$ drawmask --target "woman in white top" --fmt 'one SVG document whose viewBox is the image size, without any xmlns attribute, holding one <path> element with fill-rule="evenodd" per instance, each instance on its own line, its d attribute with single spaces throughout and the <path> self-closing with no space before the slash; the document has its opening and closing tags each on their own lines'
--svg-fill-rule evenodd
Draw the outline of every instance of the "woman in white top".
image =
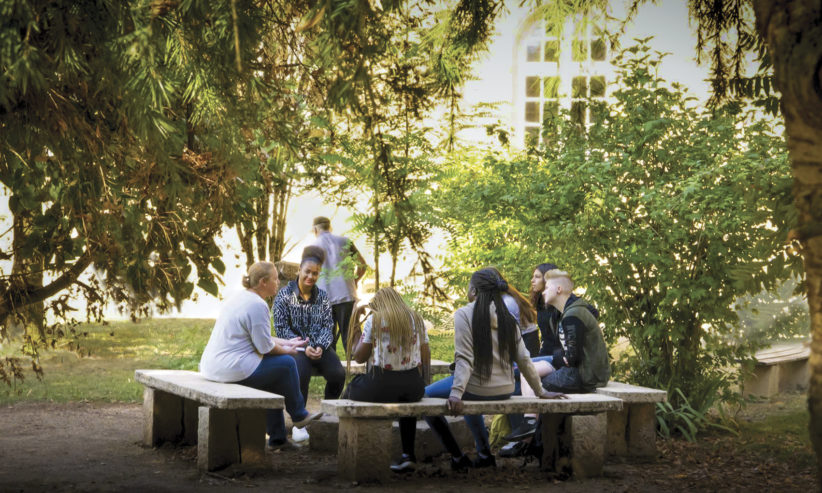
<svg viewBox="0 0 822 493">
<path fill-rule="evenodd" d="M 360 363 L 368 362 L 367 373 L 355 376 L 343 394 L 343 398 L 372 402 L 417 402 L 423 397 L 426 383 L 430 380 L 430 356 L 429 341 L 421 316 L 406 305 L 399 294 L 391 287 L 379 289 L 369 304 L 357 307 L 352 316 L 347 344 L 349 365 L 349 373 L 351 358 Z M 416 418 L 404 417 L 399 419 L 400 431 L 403 454 L 400 460 L 390 467 L 397 472 L 412 471 L 415 465 L 414 444 L 415 440 Z M 372 309 L 360 331 L 360 318 L 367 308 Z"/>
<path fill-rule="evenodd" d="M 235 383 L 282 395 L 285 401 L 285 407 L 296 426 L 303 426 L 311 420 L 319 417 L 322 413 L 308 414 L 301 392 L 296 364 L 292 356 L 308 342 L 300 338 L 286 340 L 271 336 L 271 315 L 265 299 L 275 295 L 279 287 L 278 273 L 274 264 L 267 262 L 256 262 L 249 270 L 242 283 L 246 290 L 229 300 L 224 306 L 216 322 L 200 361 L 200 371 L 205 378 L 218 382 Z M 267 431 L 272 438 L 268 441 L 270 446 L 281 446 L 285 441 L 272 436 L 272 431 L 281 425 L 275 421 L 282 418 L 282 413 L 267 412 Z"/>
</svg>

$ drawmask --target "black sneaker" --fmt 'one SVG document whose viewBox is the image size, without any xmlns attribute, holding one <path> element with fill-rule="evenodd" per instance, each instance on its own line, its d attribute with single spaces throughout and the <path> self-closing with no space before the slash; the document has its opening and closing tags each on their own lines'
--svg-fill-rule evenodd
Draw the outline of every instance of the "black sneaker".
<svg viewBox="0 0 822 493">
<path fill-rule="evenodd" d="M 472 461 L 464 454 L 457 458 L 451 456 L 451 469 L 455 471 L 465 471 L 473 466 Z"/>
<path fill-rule="evenodd" d="M 489 453 L 488 455 L 478 454 L 477 458 L 473 460 L 472 465 L 473 468 L 477 468 L 496 467 L 495 457 Z"/>
<path fill-rule="evenodd" d="M 403 454 L 398 461 L 390 465 L 390 469 L 394 472 L 399 473 L 413 472 L 416 468 L 416 459 L 412 456 L 407 454 Z"/>
<path fill-rule="evenodd" d="M 514 441 L 506 444 L 501 448 L 499 452 L 499 456 L 503 458 L 510 458 L 519 457 L 524 455 L 528 445 L 528 442 L 524 441 Z"/>
<path fill-rule="evenodd" d="M 510 433 L 510 434 L 504 437 L 505 440 L 510 442 L 523 440 L 524 439 L 533 436 L 536 430 L 536 419 L 532 417 L 530 418 L 525 418 L 524 422 Z"/>
</svg>

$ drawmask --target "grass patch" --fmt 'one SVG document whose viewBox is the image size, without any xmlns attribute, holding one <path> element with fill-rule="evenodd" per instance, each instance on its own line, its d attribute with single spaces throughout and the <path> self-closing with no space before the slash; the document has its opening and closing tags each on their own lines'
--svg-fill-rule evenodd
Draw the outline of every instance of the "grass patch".
<svg viewBox="0 0 822 493">
<path fill-rule="evenodd" d="M 154 319 L 139 322 L 119 321 L 106 324 L 81 324 L 76 331 L 87 335 L 78 338 L 79 350 L 71 351 L 64 347 L 41 354 L 44 377 L 41 382 L 30 372 L 26 372 L 24 381 L 15 381 L 12 388 L 0 383 L 0 405 L 23 401 L 53 401 L 57 402 L 78 401 L 137 402 L 142 401 L 142 386 L 133 381 L 134 369 L 175 369 L 196 370 L 214 324 L 214 319 Z M 453 337 L 449 332 L 432 332 L 431 338 L 432 358 L 449 361 L 453 360 Z M 325 382 L 321 377 L 313 377 L 310 387 L 310 397 L 322 397 Z M 16 355 L 16 347 L 0 347 L 0 357 Z M 345 356 L 340 343 L 336 351 L 342 360 Z"/>
<path fill-rule="evenodd" d="M 44 370 L 44 380 L 40 381 L 29 371 L 23 382 L 18 381 L 11 387 L 0 384 L 0 404 L 21 401 L 85 401 L 136 402 L 142 400 L 142 386 L 133 381 L 134 370 L 144 368 L 181 369 L 196 370 L 199 358 L 207 342 L 214 321 L 209 319 L 156 319 L 135 323 L 128 321 L 112 322 L 106 325 L 98 324 L 84 324 L 78 327 L 78 332 L 87 334 L 78 338 L 79 348 L 75 351 L 62 348 L 41 353 L 41 364 Z M 4 348 L 0 352 L 1 356 L 13 355 L 15 348 Z"/>
</svg>

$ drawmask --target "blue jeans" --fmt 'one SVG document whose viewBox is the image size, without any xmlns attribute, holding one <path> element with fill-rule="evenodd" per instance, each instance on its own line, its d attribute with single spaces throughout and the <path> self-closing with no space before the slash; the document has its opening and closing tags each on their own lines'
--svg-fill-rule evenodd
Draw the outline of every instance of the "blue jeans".
<svg viewBox="0 0 822 493">
<path fill-rule="evenodd" d="M 286 410 L 294 421 L 305 419 L 308 415 L 300 388 L 300 382 L 296 362 L 290 355 L 265 355 L 250 377 L 235 383 L 253 388 L 282 395 L 284 398 Z M 269 435 L 269 442 L 273 444 L 280 443 L 286 439 L 284 417 L 282 410 L 268 410 L 266 414 L 266 430 Z"/>
<path fill-rule="evenodd" d="M 465 415 L 464 418 L 468 427 L 471 432 L 475 442 L 476 449 L 478 453 L 488 454 L 490 450 L 489 436 L 484 421 L 483 415 Z M 443 444 L 454 457 L 461 454 L 454 446 L 455 441 L 448 427 L 447 422 L 443 416 L 425 417 L 428 424 L 437 434 Z M 433 383 L 425 388 L 425 397 L 445 398 L 449 397 L 454 379 L 453 375 Z M 510 394 L 491 396 L 482 396 L 466 392 L 462 396 L 463 400 L 483 401 L 508 399 Z"/>
</svg>

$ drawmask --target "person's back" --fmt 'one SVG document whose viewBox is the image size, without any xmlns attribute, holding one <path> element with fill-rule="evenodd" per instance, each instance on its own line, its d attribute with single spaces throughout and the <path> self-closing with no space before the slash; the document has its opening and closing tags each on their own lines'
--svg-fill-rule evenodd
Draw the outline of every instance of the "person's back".
<svg viewBox="0 0 822 493">
<path fill-rule="evenodd" d="M 490 373 L 485 379 L 480 375 L 474 362 L 473 341 L 473 328 L 471 323 L 476 302 L 472 302 L 456 311 L 454 316 L 455 332 L 455 376 L 452 388 L 452 395 L 456 389 L 461 396 L 463 390 L 476 395 L 489 396 L 505 394 L 509 394 L 514 391 L 515 383 L 511 369 L 511 363 L 502 361 L 500 351 L 497 311 L 493 301 L 489 306 L 489 315 L 491 326 L 491 348 L 492 362 L 490 366 Z M 517 355 L 517 359 L 528 358 L 528 354 Z"/>
<path fill-rule="evenodd" d="M 372 402 L 417 402 L 423 397 L 426 382 L 430 376 L 430 353 L 427 334 L 421 316 L 406 305 L 399 294 L 393 288 L 388 287 L 378 290 L 368 306 L 362 305 L 353 313 L 347 351 L 348 361 L 369 362 L 367 373 L 354 376 L 342 398 Z M 414 441 L 416 428 L 416 417 L 400 417 L 399 421 L 403 455 L 390 468 L 396 472 L 406 472 L 415 469 Z M 370 307 L 372 311 L 360 330 L 360 316 Z"/>
<path fill-rule="evenodd" d="M 272 342 L 265 332 L 253 330 L 255 325 L 268 326 L 269 309 L 264 300 L 252 292 L 243 290 L 225 304 L 218 317 L 200 361 L 200 372 L 208 379 L 221 382 L 230 382 L 242 380 L 251 375 L 259 364 L 263 354 L 268 352 L 275 346 Z M 257 340 L 252 339 L 257 335 Z"/>
<path fill-rule="evenodd" d="M 336 235 L 330 232 L 322 232 L 317 236 L 315 244 L 325 250 L 326 256 L 320 277 L 317 283 L 318 288 L 324 290 L 327 294 L 331 305 L 347 302 L 352 302 L 356 300 L 356 288 L 354 280 L 355 276 L 353 263 L 353 259 L 350 240 L 344 237 Z"/>
<path fill-rule="evenodd" d="M 594 316 L 588 303 L 581 298 L 576 298 L 564 311 L 560 323 L 573 317 L 581 321 L 583 326 L 579 355 L 578 367 L 583 391 L 590 392 L 599 387 L 604 387 L 608 383 L 610 376 L 610 371 L 607 348 L 598 321 Z"/>
</svg>

